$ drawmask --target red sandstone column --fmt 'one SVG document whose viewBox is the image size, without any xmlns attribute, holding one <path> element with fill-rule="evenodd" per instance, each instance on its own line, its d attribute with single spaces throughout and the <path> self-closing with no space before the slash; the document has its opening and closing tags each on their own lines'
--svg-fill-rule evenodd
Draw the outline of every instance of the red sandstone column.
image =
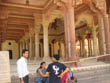
<svg viewBox="0 0 110 83">
<path fill-rule="evenodd" d="M 1 50 L 1 41 L 0 43 L 0 52 Z"/>
<path fill-rule="evenodd" d="M 68 44 L 69 41 L 68 40 L 69 36 L 68 35 L 69 31 L 68 26 L 68 21 L 67 20 L 68 16 L 67 18 L 68 15 L 66 11 L 66 8 L 65 11 L 64 20 L 65 32 L 65 54 L 66 54 L 65 58 L 68 62 L 69 58 L 69 55 L 68 57 L 69 53 Z"/>
<path fill-rule="evenodd" d="M 110 11 L 109 13 L 109 31 L 110 29 Z"/>
<path fill-rule="evenodd" d="M 29 47 L 30 54 L 29 59 L 33 58 L 32 57 L 32 53 L 33 55 L 32 50 L 32 36 L 30 34 L 30 38 Z"/>
<path fill-rule="evenodd" d="M 81 39 L 79 40 L 80 42 L 80 56 L 81 58 L 81 54 L 82 52 L 81 53 L 82 44 Z"/>
<path fill-rule="evenodd" d="M 90 46 L 90 38 L 86 39 L 88 40 L 88 56 L 91 56 L 91 52 L 89 51 L 91 51 Z"/>
<path fill-rule="evenodd" d="M 93 55 L 92 44 L 92 40 L 90 38 L 90 55 L 92 56 Z"/>
<path fill-rule="evenodd" d="M 84 57 L 85 55 L 85 40 L 86 39 L 82 38 L 81 43 L 81 57 Z"/>
<path fill-rule="evenodd" d="M 70 39 L 69 43 L 70 41 L 69 45 L 70 49 L 70 54 L 73 56 L 69 56 L 71 61 L 72 60 L 74 60 L 72 59 L 76 60 L 76 49 L 75 36 L 75 23 L 74 18 L 75 20 L 74 15 L 74 7 L 70 6 L 69 5 L 68 12 L 69 18 L 68 19 L 69 23 L 70 35 Z"/>
<path fill-rule="evenodd" d="M 106 51 L 105 44 L 105 35 L 103 22 L 103 18 L 99 15 L 98 16 L 98 20 L 99 30 L 98 37 L 99 47 L 100 55 L 104 55 Z"/>
<path fill-rule="evenodd" d="M 22 42 L 21 41 L 19 42 L 20 46 L 20 57 L 22 54 Z"/>
<path fill-rule="evenodd" d="M 21 52 L 20 49 L 20 40 L 18 43 L 18 59 L 19 59 L 21 55 L 20 52 Z"/>
<path fill-rule="evenodd" d="M 72 0 L 68 0 L 68 3 L 66 3 L 66 6 L 64 18 L 65 23 L 64 21 L 65 25 L 65 36 L 66 50 L 66 57 L 67 55 L 66 59 L 70 61 L 76 60 L 74 61 L 78 60 L 77 56 L 76 55 L 76 49 L 75 36 L 75 22 L 74 18 L 75 20 L 74 13 L 74 7 L 72 3 Z"/>
<path fill-rule="evenodd" d="M 105 15 L 104 16 L 104 26 L 105 34 L 106 46 L 106 54 L 110 54 L 110 35 L 109 22 L 109 18 L 107 14 Z"/>
</svg>

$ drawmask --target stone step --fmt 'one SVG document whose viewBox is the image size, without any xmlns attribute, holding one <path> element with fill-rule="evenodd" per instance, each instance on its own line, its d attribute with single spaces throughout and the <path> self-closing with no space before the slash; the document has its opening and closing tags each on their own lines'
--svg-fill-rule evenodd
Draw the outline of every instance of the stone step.
<svg viewBox="0 0 110 83">
<path fill-rule="evenodd" d="M 74 68 L 72 69 L 75 74 L 76 74 L 78 81 L 78 83 L 110 83 L 110 66 L 108 63 L 107 65 L 103 65 L 91 66 L 86 67 Z M 36 74 L 34 73 L 29 75 L 30 79 L 30 83 L 35 83 Z M 17 75 L 15 75 L 11 77 L 12 81 L 11 83 L 19 83 L 19 78 L 18 80 Z"/>
<path fill-rule="evenodd" d="M 78 79 L 78 83 L 110 83 L 110 78 L 109 80 L 110 76 L 110 65 L 108 64 L 104 65 L 90 66 L 86 67 L 74 68 L 73 70 L 76 75 Z"/>
</svg>

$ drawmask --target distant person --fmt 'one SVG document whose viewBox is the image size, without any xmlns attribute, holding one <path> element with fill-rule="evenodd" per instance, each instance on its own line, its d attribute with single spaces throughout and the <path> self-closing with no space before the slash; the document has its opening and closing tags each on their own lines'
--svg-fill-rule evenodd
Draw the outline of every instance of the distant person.
<svg viewBox="0 0 110 83">
<path fill-rule="evenodd" d="M 37 74 L 36 79 L 36 83 L 49 83 L 48 76 L 47 74 L 47 76 L 45 75 L 46 71 L 46 63 L 45 62 L 41 62 L 40 66 L 37 70 L 36 72 Z"/>
<path fill-rule="evenodd" d="M 29 73 L 27 65 L 27 59 L 29 55 L 29 51 L 27 49 L 23 49 L 22 52 L 22 56 L 17 62 L 17 70 L 18 76 L 20 79 L 20 83 L 29 83 L 29 75 L 28 77 Z"/>
<path fill-rule="evenodd" d="M 59 55 L 53 55 L 52 60 L 53 61 L 50 65 L 49 63 L 47 70 L 46 75 L 49 75 L 49 83 L 61 83 L 61 79 L 65 73 L 67 73 L 69 70 L 65 65 L 59 62 L 58 62 L 60 58 Z M 63 72 L 62 73 L 62 71 L 63 71 Z"/>
</svg>

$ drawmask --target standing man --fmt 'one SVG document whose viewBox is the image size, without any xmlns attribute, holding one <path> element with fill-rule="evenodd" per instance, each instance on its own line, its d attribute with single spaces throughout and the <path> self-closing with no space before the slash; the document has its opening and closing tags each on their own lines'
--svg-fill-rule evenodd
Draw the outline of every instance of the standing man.
<svg viewBox="0 0 110 83">
<path fill-rule="evenodd" d="M 46 75 L 49 75 L 49 83 L 61 83 L 61 79 L 65 73 L 67 73 L 69 70 L 69 68 L 68 68 L 63 64 L 59 62 L 58 62 L 60 58 L 59 55 L 53 55 L 52 59 L 53 63 L 49 64 L 48 68 L 47 69 Z"/>
<path fill-rule="evenodd" d="M 28 76 L 29 72 L 27 66 L 27 59 L 29 55 L 29 51 L 27 49 L 23 49 L 22 52 L 22 56 L 17 62 L 17 70 L 18 76 L 20 79 L 20 83 L 29 83 L 28 80 L 29 82 L 29 77 Z"/>
</svg>

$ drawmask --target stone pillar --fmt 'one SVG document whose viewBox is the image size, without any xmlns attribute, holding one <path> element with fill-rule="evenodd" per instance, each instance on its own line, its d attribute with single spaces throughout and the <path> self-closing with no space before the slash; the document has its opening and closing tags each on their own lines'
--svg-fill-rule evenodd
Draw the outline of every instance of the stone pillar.
<svg viewBox="0 0 110 83">
<path fill-rule="evenodd" d="M 42 46 L 40 42 L 39 43 L 39 56 L 41 59 L 42 55 Z"/>
<path fill-rule="evenodd" d="M 39 33 L 35 33 L 35 58 L 33 59 L 38 60 L 40 58 L 39 53 Z"/>
<path fill-rule="evenodd" d="M 44 53 L 43 49 L 43 45 L 44 44 L 40 43 L 40 54 L 41 56 L 39 57 L 43 58 L 43 51 Z"/>
<path fill-rule="evenodd" d="M 18 43 L 18 60 L 20 58 L 21 54 L 20 44 L 20 40 Z"/>
<path fill-rule="evenodd" d="M 54 52 L 54 50 L 53 52 L 54 46 L 52 42 L 51 45 L 51 53 L 53 57 Z"/>
<path fill-rule="evenodd" d="M 32 36 L 30 34 L 30 38 L 29 47 L 29 52 L 30 54 L 29 59 L 33 58 L 32 57 Z"/>
<path fill-rule="evenodd" d="M 26 40 L 26 49 L 28 49 L 28 40 Z"/>
<path fill-rule="evenodd" d="M 99 29 L 98 37 L 99 47 L 100 55 L 102 55 L 106 54 L 106 50 L 105 39 L 105 35 L 104 28 L 103 19 L 99 14 L 98 16 L 98 23 L 99 27 L 98 25 Z M 101 41 L 100 42 L 100 40 L 101 40 Z"/>
<path fill-rule="evenodd" d="M 54 53 L 54 43 L 53 41 L 51 45 L 52 47 L 52 57 Z"/>
<path fill-rule="evenodd" d="M 25 49 L 24 43 L 24 39 L 22 42 L 22 50 Z"/>
<path fill-rule="evenodd" d="M 109 12 L 109 30 L 110 30 L 110 12 Z M 109 10 L 110 11 L 110 10 Z"/>
<path fill-rule="evenodd" d="M 49 24 L 48 23 L 44 23 L 43 26 L 43 35 L 44 47 L 44 55 L 43 59 L 44 61 L 48 61 L 50 59 L 49 54 L 49 48 L 48 35 L 48 28 Z"/>
<path fill-rule="evenodd" d="M 65 27 L 64 25 L 65 33 L 65 48 L 66 60 L 68 61 L 69 60 L 69 56 L 71 56 L 70 53 L 69 49 L 71 48 L 69 47 L 70 48 L 67 47 L 71 45 L 68 44 L 70 39 L 69 36 L 69 32 L 68 25 L 69 27 L 68 23 L 67 18 L 68 20 L 68 13 L 66 11 L 66 9 L 65 9 L 64 22 Z"/>
<path fill-rule="evenodd" d="M 81 57 L 84 57 L 85 55 L 85 43 L 83 38 L 81 41 Z"/>
<path fill-rule="evenodd" d="M 88 55 L 91 56 L 92 56 L 92 49 L 91 40 L 92 39 L 88 38 Z"/>
<path fill-rule="evenodd" d="M 62 41 L 61 44 L 62 56 L 63 60 L 65 56 L 65 50 L 64 41 Z"/>
<path fill-rule="evenodd" d="M 2 50 L 1 47 L 1 41 L 0 44 L 0 52 Z"/>
<path fill-rule="evenodd" d="M 40 49 L 38 48 L 40 48 L 39 44 L 40 46 L 39 34 L 41 29 L 42 19 L 42 15 L 36 14 L 34 12 L 34 24 L 35 30 L 34 28 L 35 34 L 35 55 L 34 59 L 36 60 L 40 59 L 40 52 L 39 54 Z"/>
<path fill-rule="evenodd" d="M 92 35 L 93 39 L 93 46 L 94 56 L 98 56 L 98 49 L 97 38 L 96 29 L 97 28 L 93 27 Z"/>
<path fill-rule="evenodd" d="M 88 56 L 90 57 L 91 56 L 90 51 L 90 38 L 87 38 L 88 42 Z"/>
<path fill-rule="evenodd" d="M 23 49 L 26 49 L 26 41 L 27 40 L 23 39 Z"/>
<path fill-rule="evenodd" d="M 20 40 L 20 57 L 22 54 L 22 42 Z"/>
<path fill-rule="evenodd" d="M 66 52 L 66 59 L 67 61 L 71 61 L 75 60 L 75 61 L 79 59 L 77 58 L 76 53 L 76 49 L 75 36 L 75 22 L 74 11 L 74 7 L 72 1 L 73 0 L 68 0 L 68 4 L 67 2 L 65 6 L 64 18 L 65 32 L 65 38 Z"/>
<path fill-rule="evenodd" d="M 58 45 L 58 53 L 60 56 L 61 59 L 62 57 L 62 53 L 61 46 L 61 42 L 59 40 Z"/>
<path fill-rule="evenodd" d="M 81 58 L 81 54 L 82 52 L 81 53 L 82 44 L 81 39 L 79 40 L 80 44 L 80 56 Z"/>
<path fill-rule="evenodd" d="M 107 14 L 105 15 L 104 16 L 104 28 L 105 34 L 106 46 L 106 54 L 110 54 L 110 35 L 109 22 L 109 18 Z"/>
</svg>

